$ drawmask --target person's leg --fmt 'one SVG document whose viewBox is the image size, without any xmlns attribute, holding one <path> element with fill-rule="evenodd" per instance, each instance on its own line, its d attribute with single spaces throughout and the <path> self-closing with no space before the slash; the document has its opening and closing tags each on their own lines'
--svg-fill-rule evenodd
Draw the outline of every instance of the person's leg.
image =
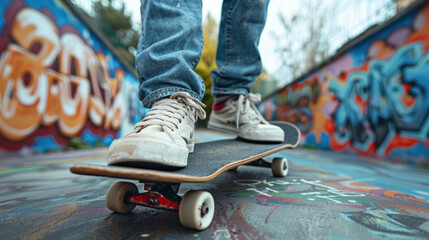
<svg viewBox="0 0 429 240">
<path fill-rule="evenodd" d="M 187 165 L 188 154 L 193 151 L 194 143 L 194 126 L 198 116 L 203 119 L 205 118 L 204 104 L 200 101 L 204 94 L 204 83 L 194 70 L 201 56 L 203 44 L 201 18 L 202 4 L 200 0 L 185 1 L 173 0 L 141 0 L 142 26 L 142 35 L 140 40 L 136 57 L 136 66 L 140 81 L 139 92 L 139 98 L 145 107 L 151 108 L 143 120 L 136 124 L 134 131 L 121 138 L 116 140 L 110 145 L 107 160 L 109 165 L 121 165 L 139 167 L 183 167 Z"/>
<path fill-rule="evenodd" d="M 212 92 L 215 96 L 219 95 L 234 94 L 249 94 L 256 77 L 261 73 L 262 67 L 261 59 L 258 48 L 259 39 L 265 24 L 269 0 L 224 0 L 223 3 L 216 59 L 219 69 L 212 72 L 213 80 L 213 87 Z"/>
<path fill-rule="evenodd" d="M 169 96 L 177 92 L 187 92 L 193 97 L 201 100 L 204 94 L 204 81 L 193 71 L 201 58 L 203 43 L 203 39 L 201 18 L 202 12 L 202 4 L 201 0 L 184 1 L 176 0 L 141 0 L 142 34 L 138 46 L 136 57 L 136 66 L 139 77 L 139 98 L 145 107 L 151 107 L 154 102 L 158 100 Z"/>
<path fill-rule="evenodd" d="M 208 127 L 222 131 L 231 132 L 236 134 L 245 139 L 257 141 L 275 141 L 280 142 L 284 140 L 284 134 L 281 128 L 270 124 L 262 117 L 255 105 L 260 101 L 260 96 L 255 94 L 250 93 L 253 83 L 262 70 L 261 58 L 258 49 L 259 39 L 265 24 L 269 0 L 224 0 L 222 8 L 222 12 L 218 43 L 217 56 L 216 58 L 219 69 L 212 72 L 213 80 L 213 87 L 212 92 L 215 96 L 215 102 L 211 114 Z"/>
</svg>

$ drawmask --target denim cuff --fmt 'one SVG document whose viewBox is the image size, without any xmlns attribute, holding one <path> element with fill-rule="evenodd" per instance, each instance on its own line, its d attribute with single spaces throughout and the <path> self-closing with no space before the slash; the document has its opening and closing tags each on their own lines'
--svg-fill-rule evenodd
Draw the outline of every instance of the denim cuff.
<svg viewBox="0 0 429 240">
<path fill-rule="evenodd" d="M 170 96 L 178 92 L 185 92 L 189 93 L 191 97 L 195 98 L 201 101 L 201 100 L 198 94 L 191 90 L 183 88 L 171 87 L 173 88 L 165 88 L 159 89 L 151 93 L 143 99 L 142 103 L 144 108 L 151 108 L 154 103 L 159 100 Z"/>
<path fill-rule="evenodd" d="M 232 89 L 230 88 L 220 88 L 212 87 L 212 95 L 216 96 L 219 95 L 245 95 L 249 93 L 249 90 L 246 88 L 236 88 Z"/>
</svg>

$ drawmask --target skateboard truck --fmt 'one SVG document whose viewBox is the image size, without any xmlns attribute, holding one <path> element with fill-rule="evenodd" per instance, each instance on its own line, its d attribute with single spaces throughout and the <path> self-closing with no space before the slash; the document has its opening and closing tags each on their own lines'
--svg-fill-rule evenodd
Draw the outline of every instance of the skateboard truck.
<svg viewBox="0 0 429 240">
<path fill-rule="evenodd" d="M 169 184 L 163 183 L 145 183 L 144 188 L 147 191 L 143 193 L 132 193 L 126 194 L 125 199 L 125 203 L 129 204 L 138 205 L 154 208 L 168 210 L 177 211 L 179 210 L 180 202 L 182 199 L 177 193 L 181 183 L 174 184 L 174 183 Z"/>
<path fill-rule="evenodd" d="M 253 166 L 262 167 L 272 168 L 271 167 L 272 164 L 270 162 L 266 161 L 261 158 L 262 159 L 259 159 L 255 161 L 251 162 L 245 165 Z"/>
<path fill-rule="evenodd" d="M 267 161 L 261 158 L 259 159 L 251 162 L 244 165 L 252 166 L 268 168 L 271 168 L 274 177 L 285 177 L 288 173 L 289 169 L 289 165 L 288 162 L 286 158 L 273 158 L 272 162 Z M 238 167 L 236 167 L 231 169 L 232 171 L 236 171 Z"/>
<path fill-rule="evenodd" d="M 131 182 L 120 181 L 113 184 L 109 189 L 106 195 L 106 204 L 109 209 L 117 213 L 126 214 L 130 212 L 138 205 L 154 208 L 167 210 L 178 211 L 179 215 L 179 219 L 182 225 L 191 229 L 202 230 L 208 227 L 210 224 L 214 215 L 214 199 L 210 193 L 205 191 L 187 191 L 182 199 L 177 193 L 180 185 L 180 183 L 145 183 L 145 188 L 146 192 L 139 193 L 137 186 Z"/>
</svg>

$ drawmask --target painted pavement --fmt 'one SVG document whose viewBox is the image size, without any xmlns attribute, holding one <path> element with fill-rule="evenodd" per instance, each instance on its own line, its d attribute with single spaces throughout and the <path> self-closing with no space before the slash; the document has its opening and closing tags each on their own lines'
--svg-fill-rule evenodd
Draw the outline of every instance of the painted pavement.
<svg viewBox="0 0 429 240">
<path fill-rule="evenodd" d="M 138 207 L 129 215 L 122 215 L 110 212 L 105 206 L 104 200 L 107 189 L 117 180 L 108 178 L 74 175 L 67 170 L 73 163 L 90 163 L 103 164 L 107 149 L 36 155 L 31 157 L 3 158 L 0 162 L 0 235 L 2 239 L 153 239 L 157 238 L 170 239 L 386 239 L 429 239 L 429 170 L 421 170 L 372 158 L 364 158 L 344 154 L 303 149 L 285 150 L 275 155 L 288 157 L 290 164 L 289 175 L 284 178 L 272 178 L 270 170 L 247 166 L 239 168 L 237 172 L 227 172 L 213 181 L 203 184 L 182 184 L 180 194 L 192 189 L 203 189 L 212 193 L 216 203 L 216 211 L 213 222 L 207 230 L 200 232 L 183 228 L 179 222 L 177 213 Z M 200 141 L 225 137 L 220 134 L 200 130 L 197 136 Z"/>
</svg>

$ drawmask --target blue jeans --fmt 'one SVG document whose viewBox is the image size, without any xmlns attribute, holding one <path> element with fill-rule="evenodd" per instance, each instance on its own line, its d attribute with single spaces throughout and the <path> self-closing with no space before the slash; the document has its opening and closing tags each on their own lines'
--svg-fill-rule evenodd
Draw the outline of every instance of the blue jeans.
<svg viewBox="0 0 429 240">
<path fill-rule="evenodd" d="M 177 92 L 187 92 L 193 97 L 201 100 L 205 91 L 204 81 L 193 71 L 201 58 L 203 44 L 202 23 L 202 0 L 141 0 L 142 31 L 136 55 L 136 66 L 139 77 L 139 98 L 145 107 L 150 108 L 155 101 L 169 96 Z M 223 0 L 216 60 L 219 69 L 212 72 L 213 80 L 213 87 L 212 91 L 213 95 L 236 94 L 245 94 L 249 93 L 256 77 L 261 73 L 262 65 L 258 47 L 260 35 L 265 24 L 269 0 Z"/>
</svg>

